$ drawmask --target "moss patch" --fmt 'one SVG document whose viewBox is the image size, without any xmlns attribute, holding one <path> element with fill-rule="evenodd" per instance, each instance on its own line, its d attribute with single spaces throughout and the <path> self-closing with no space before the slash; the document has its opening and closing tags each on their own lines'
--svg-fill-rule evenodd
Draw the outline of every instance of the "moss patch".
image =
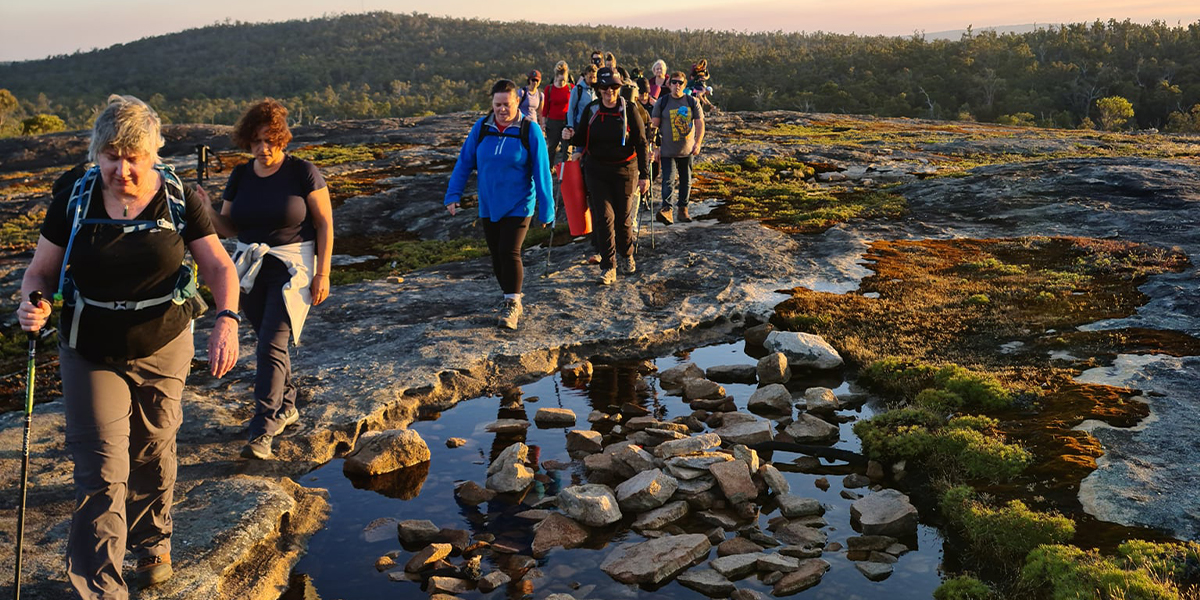
<svg viewBox="0 0 1200 600">
<path fill-rule="evenodd" d="M 353 145 L 323 144 L 303 146 L 291 152 L 293 156 L 312 162 L 318 166 L 329 166 L 355 162 L 360 162 L 378 160 L 384 158 L 390 153 L 409 146 L 398 144 L 373 144 Z"/>
<path fill-rule="evenodd" d="M 1198 597 L 1197 588 L 1187 580 L 1195 577 L 1195 566 L 1200 558 L 1200 546 L 1193 542 L 1166 544 L 1131 541 L 1119 546 L 1116 556 L 1108 557 L 1072 546 L 1054 545 L 1041 546 L 1030 553 L 1021 572 L 1020 582 L 1027 592 L 1054 599 L 1105 598 L 1129 600 L 1173 600 Z"/>
<path fill-rule="evenodd" d="M 1075 525 L 1070 519 L 1054 513 L 1045 513 L 1031 510 L 1019 500 L 1013 500 L 1001 506 L 991 506 L 977 499 L 973 490 L 968 487 L 960 486 L 944 491 L 940 504 L 941 512 L 946 521 L 960 530 L 976 552 L 1005 561 L 1021 560 L 1033 549 L 1044 544 L 1061 544 L 1070 541 L 1075 533 Z"/>
</svg>

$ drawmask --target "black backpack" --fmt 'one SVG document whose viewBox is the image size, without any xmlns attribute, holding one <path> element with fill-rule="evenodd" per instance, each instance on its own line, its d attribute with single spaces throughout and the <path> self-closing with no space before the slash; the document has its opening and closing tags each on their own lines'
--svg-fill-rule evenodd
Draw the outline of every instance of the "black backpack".
<svg viewBox="0 0 1200 600">
<path fill-rule="evenodd" d="M 698 103 L 695 97 L 690 94 L 685 94 L 683 98 L 686 98 L 692 115 L 698 115 Z M 664 103 L 667 98 L 672 97 L 668 94 L 666 95 L 660 95 L 655 104 L 654 108 L 661 113 L 664 109 L 659 109 L 657 105 Z"/>
<path fill-rule="evenodd" d="M 494 123 L 494 112 L 490 112 L 484 117 L 480 119 L 479 126 L 479 132 L 476 139 L 476 148 L 484 137 L 493 136 L 513 138 L 519 137 L 527 154 L 531 154 L 529 138 L 529 126 L 531 121 L 527 116 L 522 116 L 517 134 L 495 131 L 488 127 L 487 123 L 490 118 Z"/>
</svg>

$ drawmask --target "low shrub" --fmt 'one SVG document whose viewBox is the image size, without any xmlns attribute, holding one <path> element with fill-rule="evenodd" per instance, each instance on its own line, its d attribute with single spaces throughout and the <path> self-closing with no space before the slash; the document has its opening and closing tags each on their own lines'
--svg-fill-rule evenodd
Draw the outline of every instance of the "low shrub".
<svg viewBox="0 0 1200 600">
<path fill-rule="evenodd" d="M 961 530 L 964 536 L 976 550 L 1002 560 L 1011 561 L 1019 560 L 1041 545 L 1066 543 L 1075 535 L 1075 525 L 1073 521 L 1057 514 L 1031 510 L 1019 500 L 1013 500 L 1001 507 L 991 507 L 975 499 L 974 490 L 965 486 L 958 486 L 949 490 L 943 494 L 940 505 L 943 516 L 947 521 Z"/>
<path fill-rule="evenodd" d="M 999 410 L 1009 407 L 1014 399 L 1014 395 L 992 376 L 973 372 L 956 365 L 949 365 L 938 370 L 935 379 L 936 386 L 941 389 L 955 393 L 962 397 L 965 409 Z"/>
<path fill-rule="evenodd" d="M 959 395 L 949 391 L 931 388 L 927 388 L 918 394 L 912 404 L 940 414 L 951 414 L 961 409 L 965 400 Z"/>
<path fill-rule="evenodd" d="M 947 580 L 934 590 L 933 594 L 934 600 L 987 600 L 994 597 L 992 590 L 980 580 L 969 576 L 959 576 Z"/>
<path fill-rule="evenodd" d="M 1125 600 L 1176 600 L 1181 597 L 1177 584 L 1173 580 L 1161 577 L 1142 565 L 1131 565 L 1122 557 L 1104 557 L 1094 550 L 1086 551 L 1073 546 L 1057 545 L 1045 545 L 1037 548 L 1028 554 L 1020 575 L 1020 585 L 1055 600 L 1074 600 L 1078 598 L 1119 598 Z M 1120 547 L 1126 548 L 1128 542 Z"/>
<path fill-rule="evenodd" d="M 926 407 L 910 407 L 887 412 L 854 424 L 854 431 L 861 439 L 864 454 L 874 459 L 893 460 L 923 460 L 956 470 L 969 477 L 993 480 L 1007 480 L 1021 473 L 1032 460 L 1032 455 L 1021 447 L 1003 442 L 994 431 L 996 422 L 985 417 L 960 417 L 947 422 L 940 415 Z"/>
</svg>

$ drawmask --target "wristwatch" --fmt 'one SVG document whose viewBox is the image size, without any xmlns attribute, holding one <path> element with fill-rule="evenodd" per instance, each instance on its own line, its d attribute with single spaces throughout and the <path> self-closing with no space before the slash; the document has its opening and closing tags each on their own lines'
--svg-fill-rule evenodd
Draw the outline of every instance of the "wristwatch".
<svg viewBox="0 0 1200 600">
<path fill-rule="evenodd" d="M 234 311 L 227 309 L 223 309 L 216 314 L 216 318 L 227 317 L 232 318 L 236 322 L 240 324 L 242 320 L 242 317 Z"/>
</svg>

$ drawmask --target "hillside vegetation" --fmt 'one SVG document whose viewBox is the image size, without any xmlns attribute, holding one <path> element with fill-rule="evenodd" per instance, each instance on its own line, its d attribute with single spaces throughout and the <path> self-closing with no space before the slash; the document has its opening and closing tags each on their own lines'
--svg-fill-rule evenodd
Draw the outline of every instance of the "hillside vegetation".
<svg viewBox="0 0 1200 600">
<path fill-rule="evenodd" d="M 172 122 L 231 123 L 247 102 L 269 95 L 286 100 L 298 121 L 406 116 L 483 108 L 486 90 L 497 77 L 518 78 L 532 67 L 547 73 L 562 58 L 577 72 L 593 47 L 614 52 L 623 66 L 647 68 L 656 58 L 684 71 L 698 58 L 708 58 L 717 105 L 729 110 L 791 110 L 989 121 L 1071 128 L 1095 124 L 1117 129 L 1139 126 L 1193 132 L 1200 128 L 1200 22 L 1182 26 L 1111 21 L 1051 27 L 1023 34 L 967 33 L 955 41 L 810 33 L 747 33 L 511 23 L 379 12 L 264 24 L 230 22 L 67 56 L 0 65 L 0 108 L 0 136 L 84 127 L 109 92 L 131 93 L 149 100 Z M 1128 105 L 1100 100 L 1114 97 L 1128 100 Z"/>
</svg>

